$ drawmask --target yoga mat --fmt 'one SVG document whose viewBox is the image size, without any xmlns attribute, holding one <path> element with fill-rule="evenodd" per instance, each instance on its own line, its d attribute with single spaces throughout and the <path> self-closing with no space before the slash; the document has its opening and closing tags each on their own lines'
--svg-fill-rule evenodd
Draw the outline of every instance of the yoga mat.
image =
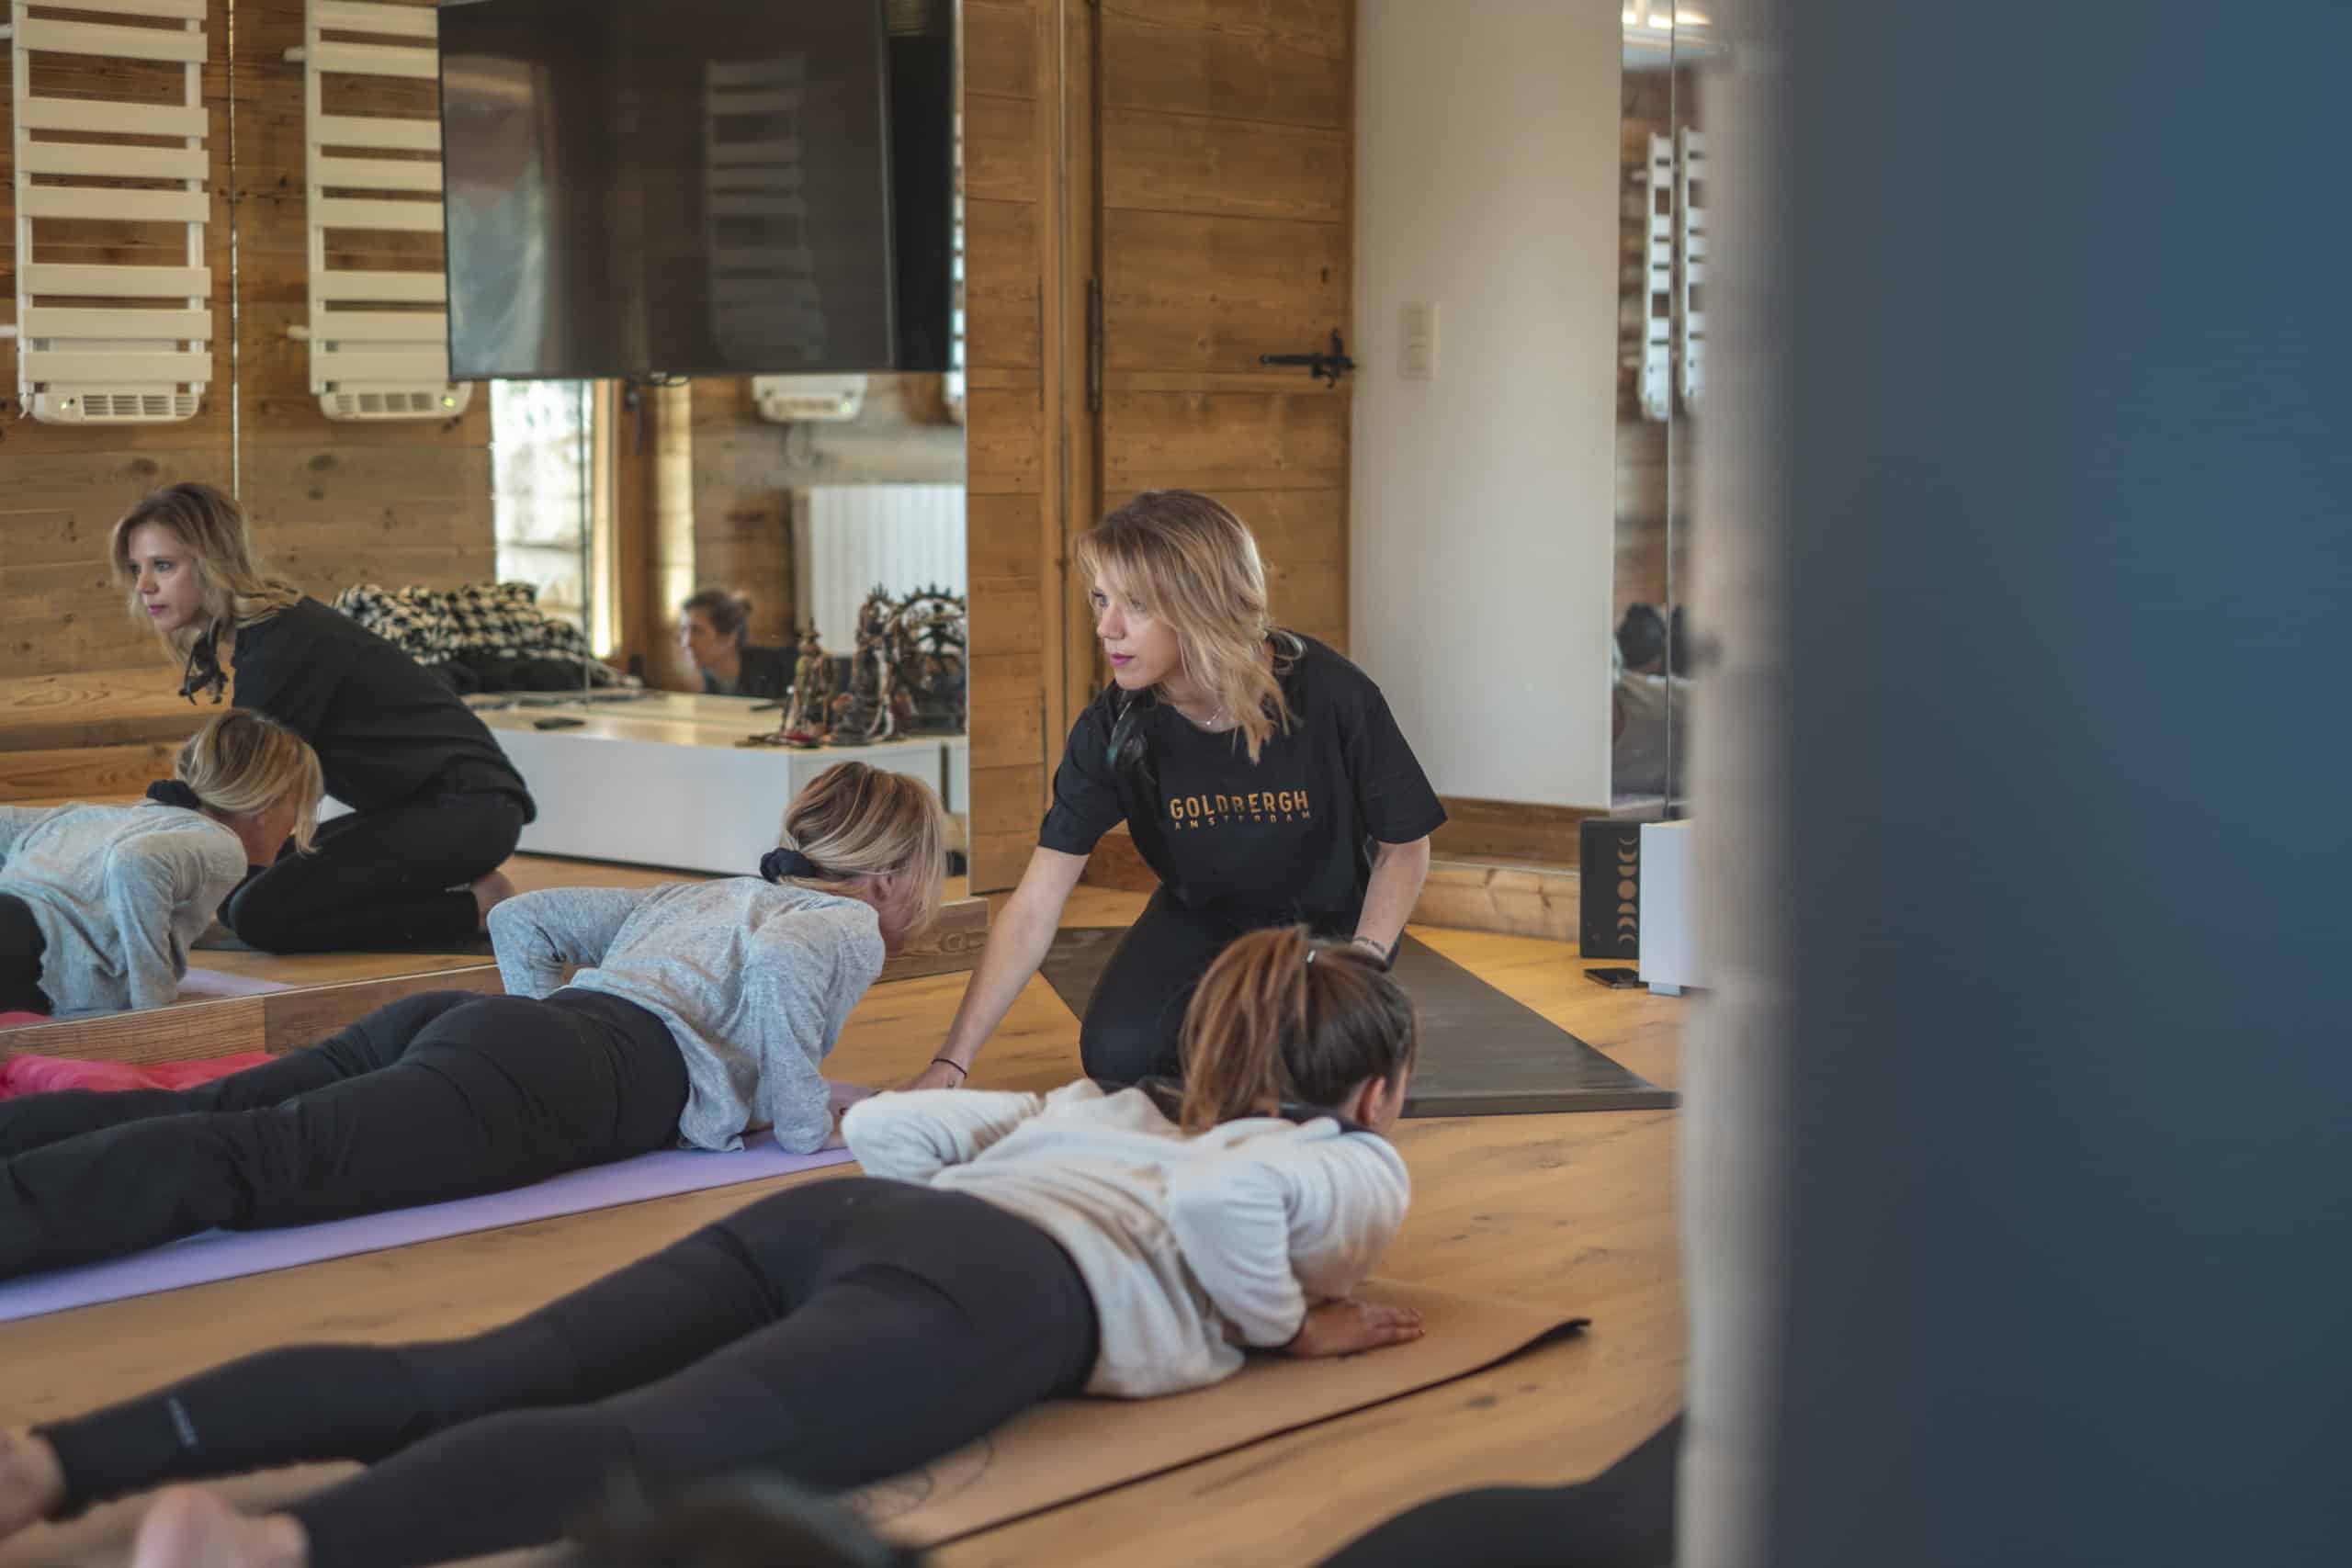
<svg viewBox="0 0 2352 1568">
<path fill-rule="evenodd" d="M 1240 1373 L 1211 1388 L 1150 1400 L 1075 1399 L 1052 1402 L 1025 1412 L 980 1441 L 914 1472 L 861 1490 L 850 1501 L 882 1534 L 913 1546 L 936 1545 L 1324 1420 L 1463 1377 L 1495 1364 L 1558 1332 L 1580 1330 L 1586 1321 L 1561 1310 L 1374 1280 L 1361 1292 L 1371 1299 L 1415 1306 L 1423 1314 L 1426 1334 L 1419 1341 L 1346 1358 L 1309 1359 L 1252 1355 Z"/>
<path fill-rule="evenodd" d="M 1580 1040 L 1408 934 L 1400 941 L 1393 973 L 1413 998 L 1421 1028 L 1419 1056 L 1404 1112 L 1408 1117 L 1672 1108 L 1679 1097 L 1623 1068 Z M 1066 928 L 1057 933 L 1040 972 L 1072 1012 L 1080 1018 L 1124 928 Z"/>
<path fill-rule="evenodd" d="M 883 1534 L 914 1546 L 933 1546 L 1319 1422 L 1471 1375 L 1544 1340 L 1581 1327 L 1585 1320 L 1554 1309 L 1374 1280 L 1362 1293 L 1419 1307 L 1429 1331 L 1421 1341 L 1350 1358 L 1307 1360 L 1254 1355 L 1235 1377 L 1209 1389 L 1152 1400 L 1076 1399 L 1051 1403 L 1024 1413 L 984 1439 L 918 1470 L 863 1489 L 848 1500 Z M 76 1520 L 37 1528 L 0 1546 L 0 1568 L 36 1564 L 126 1562 L 128 1543 L 153 1498 L 150 1493 L 102 1506 Z M 277 1509 L 358 1472 L 355 1464 L 331 1463 L 267 1471 L 219 1483 L 220 1490 L 247 1513 Z M 570 1561 L 560 1549 L 538 1548 L 468 1560 L 470 1568 L 539 1568 Z"/>
<path fill-rule="evenodd" d="M 245 1232 L 213 1231 L 135 1256 L 0 1282 L 0 1323 L 440 1238 L 815 1169 L 850 1160 L 846 1149 L 796 1156 L 763 1140 L 740 1152 L 666 1151 L 572 1172 L 520 1190 L 299 1227 Z"/>
<path fill-rule="evenodd" d="M 178 995 L 182 1000 L 235 998 L 271 994 L 293 988 L 287 983 L 192 966 L 180 981 Z"/>
</svg>

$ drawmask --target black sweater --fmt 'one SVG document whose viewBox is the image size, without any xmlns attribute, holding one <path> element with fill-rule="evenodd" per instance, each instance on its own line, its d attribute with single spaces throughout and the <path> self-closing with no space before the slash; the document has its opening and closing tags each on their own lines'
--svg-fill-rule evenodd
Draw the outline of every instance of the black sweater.
<svg viewBox="0 0 2352 1568">
<path fill-rule="evenodd" d="M 790 692 L 797 649 L 746 644 L 739 649 L 741 667 L 736 685 L 731 694 L 767 700 L 782 699 Z M 717 680 L 707 671 L 702 672 L 705 693 L 721 695 Z"/>
<path fill-rule="evenodd" d="M 286 610 L 237 630 L 234 648 L 234 703 L 275 718 L 306 739 L 319 754 L 327 793 L 359 812 L 382 808 L 433 793 L 503 792 L 522 802 L 528 820 L 537 813 L 526 786 L 488 730 L 446 682 L 397 647 L 317 600 L 305 597 Z"/>
</svg>

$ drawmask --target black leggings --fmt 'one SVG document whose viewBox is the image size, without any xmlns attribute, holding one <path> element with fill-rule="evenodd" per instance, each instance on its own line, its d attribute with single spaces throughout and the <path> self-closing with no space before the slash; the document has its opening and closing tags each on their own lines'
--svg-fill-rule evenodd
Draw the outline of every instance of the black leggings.
<svg viewBox="0 0 2352 1568">
<path fill-rule="evenodd" d="M 963 1446 L 1036 1401 L 1081 1389 L 1096 1359 L 1096 1313 L 1082 1278 L 1057 1244 L 1032 1224 L 967 1195 L 858 1177 L 789 1188 L 508 1325 L 468 1340 L 398 1347 L 319 1346 L 267 1350 L 137 1400 L 41 1429 L 62 1461 L 71 1510 L 163 1483 L 330 1459 L 360 1459 L 375 1468 L 291 1509 L 307 1530 L 314 1568 L 440 1562 L 547 1541 L 622 1468 L 658 1483 L 759 1466 L 821 1489 L 848 1488 L 899 1473 Z"/>
<path fill-rule="evenodd" d="M 27 903 L 14 895 L 0 895 L 0 1012 L 27 1011 L 46 1015 L 53 1012 L 53 1003 L 40 985 L 46 942 Z"/>
<path fill-rule="evenodd" d="M 279 953 L 462 945 L 475 940 L 481 923 L 476 899 L 463 886 L 496 870 L 514 852 L 526 816 L 522 802 L 504 793 L 434 794 L 386 808 L 352 814 L 322 823 L 309 853 L 288 852 L 242 884 L 221 906 L 220 919 L 239 939 L 258 949 Z"/>
<path fill-rule="evenodd" d="M 1484 1568 L 1671 1568 L 1675 1555 L 1675 1509 L 1682 1418 L 1679 1416 L 1609 1470 L 1588 1482 L 1556 1488 L 1496 1487 L 1451 1494 L 1395 1517 L 1327 1559 L 1322 1568 L 1423 1568 L 1435 1563 L 1476 1562 Z"/>
<path fill-rule="evenodd" d="M 689 1085 L 684 1058 L 658 1017 L 621 998 L 567 989 L 543 1000 L 456 992 L 421 993 L 379 1009 L 318 1045 L 194 1089 L 51 1093 L 0 1102 L 0 1278 L 124 1255 L 217 1226 L 245 1230 L 296 1225 L 516 1188 L 573 1169 L 674 1145 Z"/>
<path fill-rule="evenodd" d="M 1352 935 L 1356 915 L 1302 916 L 1295 912 L 1239 912 L 1190 908 L 1181 904 L 1164 887 L 1158 890 L 1106 962 L 1088 1004 L 1080 1031 L 1081 1063 L 1086 1075 L 1111 1083 L 1131 1083 L 1148 1077 L 1181 1077 L 1179 1044 L 1183 1015 L 1203 975 L 1224 947 L 1249 931 L 1303 920 L 1325 935 Z"/>
</svg>

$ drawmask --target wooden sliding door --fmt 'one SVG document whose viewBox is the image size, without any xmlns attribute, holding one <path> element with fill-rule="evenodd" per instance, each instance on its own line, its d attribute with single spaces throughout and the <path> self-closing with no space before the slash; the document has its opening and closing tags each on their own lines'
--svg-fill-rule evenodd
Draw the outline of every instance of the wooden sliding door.
<svg viewBox="0 0 2352 1568">
<path fill-rule="evenodd" d="M 1335 329 L 1351 340 L 1353 0 L 1101 0 L 1095 53 L 1099 201 L 1095 274 L 1101 292 L 1095 425 L 1100 508 L 1114 507 L 1146 488 L 1204 490 L 1228 502 L 1255 530 L 1268 563 L 1275 614 L 1283 623 L 1346 648 L 1350 380 L 1329 387 L 1301 367 L 1262 367 L 1260 355 L 1328 352 Z M 1066 661 L 1073 704 L 1098 684 L 1091 629 L 1073 616 Z"/>
<path fill-rule="evenodd" d="M 1319 383 L 1303 367 L 1261 367 L 1261 355 L 1329 352 L 1335 330 L 1350 337 L 1354 0 L 965 0 L 965 121 L 969 366 L 973 887 L 1007 888 L 1025 863 L 1070 717 L 1100 687 L 1095 646 L 1067 560 L 1069 540 L 1110 508 L 1149 488 L 1196 488 L 1224 498 L 1258 531 L 1282 622 L 1346 648 L 1349 383 Z"/>
</svg>

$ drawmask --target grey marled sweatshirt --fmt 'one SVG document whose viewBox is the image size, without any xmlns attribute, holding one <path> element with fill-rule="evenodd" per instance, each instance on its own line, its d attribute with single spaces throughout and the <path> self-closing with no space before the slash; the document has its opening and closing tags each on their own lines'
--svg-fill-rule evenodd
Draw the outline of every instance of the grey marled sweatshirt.
<svg viewBox="0 0 2352 1568">
<path fill-rule="evenodd" d="M 0 805 L 0 892 L 26 902 L 46 943 L 40 984 L 61 1017 L 165 1005 L 175 999 L 190 944 L 208 928 L 220 904 L 247 874 L 246 853 L 233 830 L 196 811 L 153 801 L 131 806 L 77 805 L 36 808 Z"/>
<path fill-rule="evenodd" d="M 747 876 L 643 889 L 553 888 L 512 897 L 492 908 L 488 922 L 506 992 L 540 998 L 564 986 L 566 965 L 581 964 L 568 985 L 628 999 L 656 1014 L 670 1027 L 687 1065 L 691 1087 L 679 1128 L 684 1144 L 709 1150 L 740 1149 L 745 1130 L 765 1124 L 787 1152 L 814 1153 L 832 1131 L 829 1087 L 819 1070 L 854 1005 L 880 974 L 886 953 L 874 908 L 856 900 Z"/>
</svg>

